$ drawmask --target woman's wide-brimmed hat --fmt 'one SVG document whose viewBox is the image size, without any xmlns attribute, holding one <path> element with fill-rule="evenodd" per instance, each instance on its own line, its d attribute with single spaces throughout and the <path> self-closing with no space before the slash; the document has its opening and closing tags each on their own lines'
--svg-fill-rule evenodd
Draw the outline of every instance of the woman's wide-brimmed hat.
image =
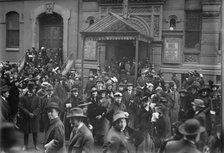
<svg viewBox="0 0 224 153">
<path fill-rule="evenodd" d="M 194 135 L 199 134 L 205 131 L 205 128 L 202 126 L 201 126 L 199 121 L 195 119 L 189 119 L 187 120 L 182 124 L 179 126 L 179 132 L 184 135 Z"/>
<path fill-rule="evenodd" d="M 128 113 L 123 111 L 116 111 L 118 112 L 114 113 L 113 118 L 113 122 L 117 121 L 119 119 L 124 119 L 122 118 L 127 119 L 128 119 Z"/>
<path fill-rule="evenodd" d="M 84 115 L 83 109 L 82 109 L 78 107 L 75 107 L 71 109 L 69 115 L 68 113 L 67 118 L 80 117 L 86 117 L 86 115 Z"/>
<path fill-rule="evenodd" d="M 55 109 L 59 111 L 61 111 L 59 105 L 55 102 L 49 102 L 46 107 L 45 109 L 47 110 L 50 109 L 54 108 Z"/>
</svg>

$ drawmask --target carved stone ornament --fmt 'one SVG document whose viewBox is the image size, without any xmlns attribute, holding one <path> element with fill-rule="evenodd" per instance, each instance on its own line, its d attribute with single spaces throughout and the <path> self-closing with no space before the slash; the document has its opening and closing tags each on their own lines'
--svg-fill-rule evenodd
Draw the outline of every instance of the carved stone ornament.
<svg viewBox="0 0 224 153">
<path fill-rule="evenodd" d="M 54 3 L 52 2 L 47 3 L 45 4 L 46 8 L 46 14 L 53 14 L 54 8 Z"/>
</svg>

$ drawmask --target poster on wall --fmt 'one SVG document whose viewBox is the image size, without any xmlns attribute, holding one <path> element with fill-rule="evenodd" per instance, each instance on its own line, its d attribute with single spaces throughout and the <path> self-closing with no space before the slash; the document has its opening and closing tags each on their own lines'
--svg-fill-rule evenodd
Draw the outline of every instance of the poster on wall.
<svg viewBox="0 0 224 153">
<path fill-rule="evenodd" d="M 97 42 L 92 40 L 87 40 L 85 41 L 84 54 L 84 59 L 87 60 L 97 60 L 97 51 L 96 53 Z"/>
<path fill-rule="evenodd" d="M 180 61 L 180 38 L 165 38 L 164 41 L 164 51 L 163 58 L 164 56 L 163 61 L 165 63 L 179 63 Z"/>
</svg>

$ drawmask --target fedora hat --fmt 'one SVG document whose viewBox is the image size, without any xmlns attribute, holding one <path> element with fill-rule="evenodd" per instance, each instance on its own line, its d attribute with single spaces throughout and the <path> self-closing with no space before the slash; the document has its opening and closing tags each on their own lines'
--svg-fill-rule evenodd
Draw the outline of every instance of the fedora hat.
<svg viewBox="0 0 224 153">
<path fill-rule="evenodd" d="M 204 108 L 205 106 L 204 101 L 201 99 L 194 99 L 194 102 L 193 100 L 192 105 Z"/>
<path fill-rule="evenodd" d="M 78 92 L 78 88 L 74 87 L 76 88 L 72 88 L 71 92 Z"/>
<path fill-rule="evenodd" d="M 53 108 L 59 110 L 57 111 L 61 111 L 58 104 L 55 102 L 51 102 L 47 104 L 46 109 L 46 110 L 51 109 Z"/>
<path fill-rule="evenodd" d="M 219 89 L 219 85 L 217 84 L 213 84 L 211 87 L 211 88 L 216 87 L 218 89 Z"/>
<path fill-rule="evenodd" d="M 201 92 L 206 92 L 204 91 L 210 92 L 212 90 L 208 87 L 204 87 L 198 91 Z"/>
<path fill-rule="evenodd" d="M 127 83 L 127 86 L 133 86 L 133 83 Z"/>
<path fill-rule="evenodd" d="M 83 109 L 82 109 L 78 107 L 75 107 L 71 109 L 69 115 L 68 113 L 67 118 L 78 117 L 86 117 L 86 115 L 84 115 Z"/>
<path fill-rule="evenodd" d="M 113 118 L 113 122 L 117 121 L 119 119 L 124 119 L 122 118 L 128 119 L 128 113 L 123 111 L 116 111 L 118 112 L 114 113 Z"/>
<path fill-rule="evenodd" d="M 205 131 L 205 128 L 201 126 L 199 121 L 195 119 L 189 119 L 187 120 L 182 124 L 179 126 L 179 132 L 184 135 L 194 135 L 199 134 Z"/>
<path fill-rule="evenodd" d="M 181 89 L 180 88 L 179 93 L 188 93 L 186 89 Z"/>
</svg>

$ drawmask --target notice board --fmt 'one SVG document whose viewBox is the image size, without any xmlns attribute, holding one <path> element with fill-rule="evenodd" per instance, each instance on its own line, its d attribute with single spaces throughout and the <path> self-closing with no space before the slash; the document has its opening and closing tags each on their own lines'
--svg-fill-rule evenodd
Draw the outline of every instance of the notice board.
<svg viewBox="0 0 224 153">
<path fill-rule="evenodd" d="M 181 46 L 180 48 L 181 39 L 179 38 L 164 38 L 164 47 L 163 62 L 166 63 L 179 63 L 180 61 L 180 50 Z"/>
<path fill-rule="evenodd" d="M 87 40 L 85 41 L 84 50 L 84 59 L 87 60 L 97 60 L 97 50 L 96 52 L 97 46 L 97 42 L 92 40 Z"/>
</svg>

